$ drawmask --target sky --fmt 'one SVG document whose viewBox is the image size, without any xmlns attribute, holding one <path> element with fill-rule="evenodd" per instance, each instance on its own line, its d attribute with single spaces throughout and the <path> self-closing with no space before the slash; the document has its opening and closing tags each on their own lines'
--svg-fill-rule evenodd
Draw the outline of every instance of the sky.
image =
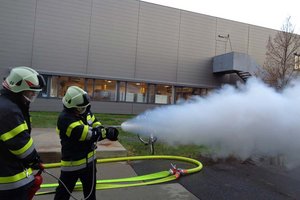
<svg viewBox="0 0 300 200">
<path fill-rule="evenodd" d="M 300 34 L 300 0 L 254 0 L 249 1 L 235 0 L 143 0 L 143 1 L 180 9 L 213 16 L 227 19 L 245 23 L 269 28 L 277 30 L 281 30 L 282 26 L 285 22 L 288 17 L 291 17 L 291 24 L 295 27 L 294 32 Z"/>
</svg>

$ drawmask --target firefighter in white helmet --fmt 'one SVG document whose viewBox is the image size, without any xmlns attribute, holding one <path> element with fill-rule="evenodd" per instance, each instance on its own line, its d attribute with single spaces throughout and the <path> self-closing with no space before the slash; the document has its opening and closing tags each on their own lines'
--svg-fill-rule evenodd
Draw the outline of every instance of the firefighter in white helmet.
<svg viewBox="0 0 300 200">
<path fill-rule="evenodd" d="M 61 172 L 59 185 L 56 189 L 55 200 L 66 200 L 70 198 L 69 192 L 72 192 L 78 179 L 82 182 L 84 197 L 89 200 L 95 200 L 96 198 L 95 192 L 96 180 L 96 160 L 95 151 L 96 147 L 95 143 L 100 140 L 107 138 L 111 140 L 117 140 L 118 134 L 118 130 L 114 128 L 104 128 L 90 110 L 91 107 L 88 95 L 84 90 L 76 86 L 70 86 L 67 90 L 62 100 L 64 108 L 59 117 L 57 123 L 57 131 L 61 140 Z"/>
<path fill-rule="evenodd" d="M 0 164 L 1 168 L 0 173 L 0 200 L 28 200 L 28 193 L 33 185 L 34 177 L 32 173 L 32 169 L 41 169 L 42 166 L 40 158 L 34 146 L 33 141 L 30 135 L 31 131 L 31 123 L 29 111 L 30 102 L 33 102 L 36 97 L 45 85 L 45 82 L 42 76 L 34 70 L 28 67 L 16 67 L 11 70 L 9 75 L 5 79 L 2 84 L 3 88 L 0 92 Z"/>
</svg>

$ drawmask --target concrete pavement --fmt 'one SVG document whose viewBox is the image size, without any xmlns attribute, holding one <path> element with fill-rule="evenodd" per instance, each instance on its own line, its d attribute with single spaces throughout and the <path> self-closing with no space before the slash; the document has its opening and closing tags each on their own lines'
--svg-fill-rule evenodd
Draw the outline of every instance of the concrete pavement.
<svg viewBox="0 0 300 200">
<path fill-rule="evenodd" d="M 156 200 L 160 199 L 185 200 L 198 200 L 198 198 L 192 194 L 180 184 L 176 182 L 163 183 L 163 184 L 144 186 L 101 190 L 97 190 L 97 199 L 114 200 L 122 199 L 141 200 Z M 45 163 L 56 162 L 60 162 L 60 143 L 58 135 L 55 132 L 55 128 L 33 128 L 32 135 L 36 148 Z M 97 179 L 108 179 L 130 177 L 138 175 L 127 162 L 117 162 L 115 163 L 105 163 L 97 165 Z M 105 141 L 99 142 L 97 150 L 97 157 L 100 158 L 127 156 L 127 151 L 118 141 L 114 142 L 106 140 Z M 57 180 L 47 174 L 43 174 L 44 183 L 57 183 Z M 52 194 L 48 195 L 35 196 L 34 200 L 46 200 L 53 199 L 54 195 Z M 57 177 L 59 177 L 60 171 L 59 169 L 49 169 L 48 171 Z M 73 192 L 73 194 L 78 200 L 83 198 L 82 192 Z"/>
</svg>

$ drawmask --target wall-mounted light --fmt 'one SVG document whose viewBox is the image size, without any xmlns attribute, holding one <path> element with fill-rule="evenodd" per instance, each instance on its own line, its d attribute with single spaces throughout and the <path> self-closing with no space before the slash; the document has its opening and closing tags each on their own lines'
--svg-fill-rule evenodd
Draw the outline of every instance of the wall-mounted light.
<svg viewBox="0 0 300 200">
<path fill-rule="evenodd" d="M 232 47 L 231 43 L 230 36 L 229 34 L 225 35 L 223 35 L 219 34 L 218 37 L 226 40 L 225 48 L 225 52 L 226 50 L 227 42 L 229 41 L 231 51 L 232 51 Z"/>
<path fill-rule="evenodd" d="M 228 35 L 224 36 L 226 35 L 218 35 L 219 38 L 228 39 L 229 39 L 229 33 Z"/>
</svg>

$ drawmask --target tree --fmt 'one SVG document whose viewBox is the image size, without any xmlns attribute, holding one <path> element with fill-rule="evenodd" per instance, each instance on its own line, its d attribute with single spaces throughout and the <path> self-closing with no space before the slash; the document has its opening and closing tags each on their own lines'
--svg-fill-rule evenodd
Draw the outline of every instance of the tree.
<svg viewBox="0 0 300 200">
<path fill-rule="evenodd" d="M 298 75 L 300 71 L 294 70 L 295 62 L 295 53 L 300 50 L 300 35 L 294 34 L 294 27 L 290 21 L 290 17 L 288 17 L 285 23 L 275 36 L 273 40 L 270 35 L 267 46 L 266 59 L 261 69 L 259 69 L 257 75 L 262 78 L 262 80 L 271 86 L 279 90 L 281 90 L 290 83 L 291 80 L 295 79 Z"/>
</svg>

